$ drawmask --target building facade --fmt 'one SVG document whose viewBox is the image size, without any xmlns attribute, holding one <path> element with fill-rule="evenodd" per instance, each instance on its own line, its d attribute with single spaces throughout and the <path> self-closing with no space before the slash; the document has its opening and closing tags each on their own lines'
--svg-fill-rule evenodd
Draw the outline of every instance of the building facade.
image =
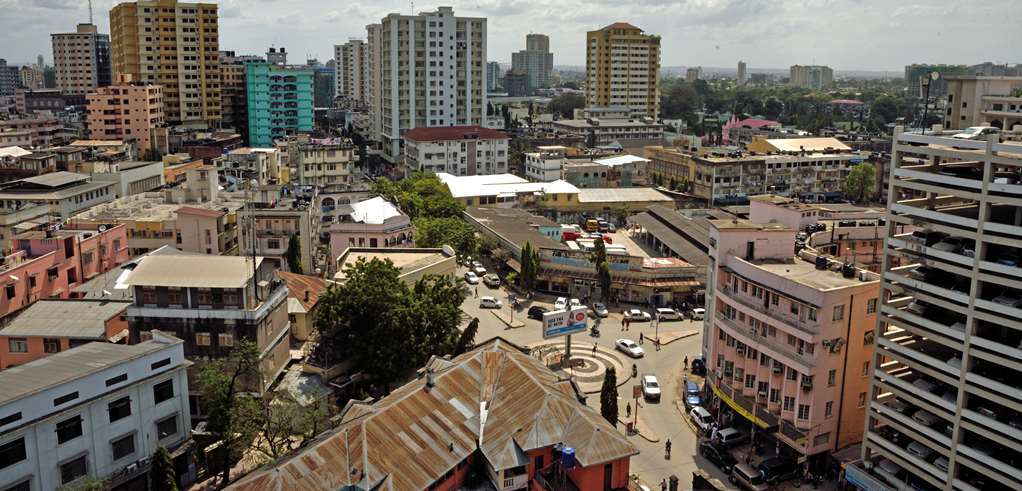
<svg viewBox="0 0 1022 491">
<path fill-rule="evenodd" d="M 434 11 L 412 15 L 390 14 L 377 25 L 368 26 L 371 62 L 380 69 L 380 77 L 373 77 L 373 90 L 379 92 L 380 104 L 370 107 L 379 132 L 372 138 L 382 144 L 382 158 L 396 164 L 402 155 L 402 136 L 405 131 L 421 127 L 467 125 L 483 125 L 487 102 L 484 65 L 487 59 L 486 40 L 486 18 L 456 17 L 451 7 L 441 7 Z"/>
<path fill-rule="evenodd" d="M 503 86 L 503 73 L 499 62 L 492 61 L 487 63 L 486 77 L 486 88 L 488 92 L 495 92 L 497 88 Z"/>
<path fill-rule="evenodd" d="M 221 80 L 221 103 L 222 113 L 221 128 L 233 130 L 247 139 L 249 135 L 248 128 L 248 116 L 246 90 L 246 74 L 245 63 L 253 61 L 261 61 L 261 59 L 251 56 L 236 56 L 233 51 L 220 51 Z"/>
<path fill-rule="evenodd" d="M 13 96 L 20 83 L 20 77 L 18 67 L 8 65 L 5 59 L 0 58 L 0 96 Z"/>
<path fill-rule="evenodd" d="M 508 172 L 508 149 L 510 138 L 502 132 L 477 126 L 454 126 L 441 128 L 417 128 L 406 132 L 403 136 L 405 143 L 404 163 L 407 171 L 426 171 L 436 173 L 443 172 L 454 175 L 499 174 Z"/>
<path fill-rule="evenodd" d="M 341 99 L 342 103 L 353 109 L 365 109 L 369 107 L 371 100 L 371 90 L 372 84 L 369 44 L 361 39 L 351 38 L 347 43 L 340 45 L 335 45 L 334 50 L 336 96 Z"/>
<path fill-rule="evenodd" d="M 222 118 L 221 97 L 221 73 L 219 64 L 218 17 L 216 4 L 202 3 L 184 3 L 173 0 L 142 0 L 116 4 L 110 12 L 112 66 L 114 75 L 131 75 L 132 80 L 163 86 L 165 119 L 171 124 L 215 129 L 219 127 Z"/>
<path fill-rule="evenodd" d="M 819 90 L 828 88 L 833 85 L 833 71 L 830 67 L 817 65 L 804 66 L 802 65 L 791 65 L 789 72 L 789 82 L 791 86 Z"/>
<path fill-rule="evenodd" d="M 286 257 L 291 237 L 297 237 L 299 241 L 299 249 L 298 256 L 302 264 L 303 272 L 310 273 L 314 272 L 317 265 L 314 255 L 319 237 L 319 222 L 314 222 L 313 207 L 306 203 L 300 203 L 292 199 L 281 199 L 279 186 L 270 186 L 268 190 L 237 212 L 242 225 L 240 230 L 241 244 L 240 254 L 247 255 L 253 254 L 275 260 L 281 270 L 289 271 Z"/>
<path fill-rule="evenodd" d="M 249 144 L 253 146 L 267 147 L 272 146 L 275 139 L 301 132 L 311 132 L 313 128 L 313 70 L 302 67 L 290 67 L 264 62 L 251 62 L 246 64 L 246 91 L 249 138 Z"/>
<path fill-rule="evenodd" d="M 549 182 L 562 178 L 562 166 L 566 156 L 566 148 L 561 146 L 546 146 L 537 148 L 538 152 L 531 152 L 525 153 L 525 173 L 527 178 L 534 181 L 538 181 Z"/>
<path fill-rule="evenodd" d="M 529 85 L 529 91 L 549 87 L 551 74 L 553 70 L 553 55 L 549 50 L 549 37 L 543 34 L 527 34 L 526 39 L 526 49 L 512 54 L 512 70 L 528 73 Z"/>
<path fill-rule="evenodd" d="M 291 176 L 291 181 L 297 184 L 321 187 L 336 185 L 351 184 L 354 175 L 355 149 L 352 143 L 347 140 L 324 143 L 307 143 L 289 142 L 287 146 L 290 165 L 297 172 Z"/>
<path fill-rule="evenodd" d="M 66 95 L 84 96 L 98 87 L 104 87 L 112 83 L 111 44 L 109 35 L 99 33 L 96 24 L 79 24 L 75 33 L 57 33 L 51 35 L 56 81 L 56 88 Z"/>
<path fill-rule="evenodd" d="M 340 213 L 330 217 L 329 227 L 331 260 L 340 257 L 345 250 L 356 247 L 363 248 L 389 248 L 393 247 L 408 248 L 413 244 L 414 228 L 409 217 L 403 213 L 394 205 L 380 196 L 350 204 L 351 213 Z"/>
<path fill-rule="evenodd" d="M 738 62 L 736 82 L 740 85 L 745 85 L 748 81 L 747 64 L 743 60 Z"/>
<path fill-rule="evenodd" d="M 163 97 L 163 87 L 158 85 L 133 83 L 129 75 L 122 75 L 116 85 L 98 88 L 87 95 L 88 104 L 87 127 L 90 133 L 90 138 L 96 140 L 124 140 L 135 139 L 138 152 L 155 151 L 152 133 L 154 129 L 161 127 L 165 124 Z"/>
<path fill-rule="evenodd" d="M 993 126 L 1007 131 L 1022 123 L 1022 77 L 966 76 L 949 76 L 943 78 L 946 84 L 947 102 L 943 119 L 945 129 L 962 129 L 974 126 Z"/>
<path fill-rule="evenodd" d="M 127 343 L 127 323 L 123 316 L 129 302 L 103 299 L 80 300 L 71 299 L 41 299 L 15 315 L 0 332 L 0 370 L 20 365 L 91 342 L 102 342 Z"/>
<path fill-rule="evenodd" d="M 660 57 L 660 37 L 643 33 L 641 29 L 630 24 L 618 22 L 599 30 L 588 32 L 586 40 L 586 107 L 628 106 L 638 113 L 655 119 L 659 117 L 660 104 L 659 83 Z"/>
</svg>

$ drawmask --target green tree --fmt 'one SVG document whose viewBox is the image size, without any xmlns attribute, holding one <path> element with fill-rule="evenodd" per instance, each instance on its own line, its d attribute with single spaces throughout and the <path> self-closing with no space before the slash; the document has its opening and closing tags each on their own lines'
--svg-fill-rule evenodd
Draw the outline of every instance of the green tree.
<svg viewBox="0 0 1022 491">
<path fill-rule="evenodd" d="M 301 246 L 298 234 L 291 234 L 285 256 L 289 271 L 298 274 L 303 274 L 303 266 L 301 256 Z"/>
<path fill-rule="evenodd" d="M 198 378 L 198 384 L 207 412 L 207 429 L 216 441 L 221 441 L 225 450 L 223 462 L 221 486 L 230 483 L 230 467 L 240 459 L 258 430 L 247 416 L 257 412 L 254 407 L 258 404 L 251 398 L 242 396 L 241 393 L 252 386 L 262 384 L 259 370 L 260 350 L 254 342 L 242 339 L 233 349 L 227 358 L 209 362 L 201 368 Z"/>
<path fill-rule="evenodd" d="M 604 261 L 598 264 L 597 269 L 598 278 L 601 286 L 601 301 L 606 302 L 609 300 L 612 282 L 611 272 L 607 261 Z"/>
<path fill-rule="evenodd" d="M 161 445 L 157 449 L 153 455 L 151 468 L 149 472 L 152 491 L 178 491 L 176 474 L 171 456 L 167 449 Z"/>
<path fill-rule="evenodd" d="M 676 190 L 678 185 L 676 178 L 672 176 L 669 185 L 671 190 Z"/>
<path fill-rule="evenodd" d="M 520 282 L 521 286 L 527 290 L 531 290 L 535 288 L 538 272 L 538 267 L 539 261 L 538 250 L 534 249 L 530 242 L 526 242 L 521 251 L 521 269 Z"/>
<path fill-rule="evenodd" d="M 459 337 L 454 354 L 458 355 L 466 352 L 475 345 L 475 336 L 477 335 L 479 324 L 479 318 L 473 318 Z"/>
<path fill-rule="evenodd" d="M 616 370 L 612 367 L 608 366 L 606 370 L 605 375 L 600 394 L 600 411 L 602 416 L 611 424 L 616 427 L 619 413 L 618 408 L 618 394 L 616 380 Z"/>
<path fill-rule="evenodd" d="M 304 445 L 328 426 L 329 418 L 328 402 L 325 394 L 311 394 L 311 401 L 304 405 L 287 391 L 267 392 L 260 400 L 258 413 L 249 415 L 251 423 L 258 425 L 257 437 L 252 441 L 251 447 L 270 460 L 276 460 L 300 445 Z"/>
<path fill-rule="evenodd" d="M 109 489 L 109 480 L 90 475 L 84 475 L 60 487 L 58 491 L 104 491 Z"/>
<path fill-rule="evenodd" d="M 419 218 L 414 221 L 415 229 L 414 241 L 417 247 L 434 248 L 448 245 L 454 249 L 460 257 L 475 256 L 478 250 L 479 242 L 475 229 L 469 224 L 458 218 Z"/>
<path fill-rule="evenodd" d="M 565 93 L 552 98 L 547 108 L 550 112 L 562 118 L 567 119 L 573 118 L 574 110 L 585 107 L 585 99 L 581 94 L 569 93 Z"/>
<path fill-rule="evenodd" d="M 874 188 L 876 176 L 876 170 L 874 164 L 867 162 L 863 162 L 853 167 L 849 173 L 844 184 L 844 193 L 845 197 L 855 202 L 861 202 L 870 196 Z"/>
<path fill-rule="evenodd" d="M 593 251 L 591 255 L 590 260 L 595 266 L 607 260 L 606 248 L 602 238 L 597 238 L 594 243 Z"/>
</svg>

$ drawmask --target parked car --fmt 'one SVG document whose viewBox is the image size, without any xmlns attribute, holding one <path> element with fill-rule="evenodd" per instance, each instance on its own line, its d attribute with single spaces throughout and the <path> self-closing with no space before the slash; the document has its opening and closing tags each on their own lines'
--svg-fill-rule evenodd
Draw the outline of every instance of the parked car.
<svg viewBox="0 0 1022 491">
<path fill-rule="evenodd" d="M 702 403 L 701 397 L 702 393 L 697 384 L 694 382 L 686 380 L 684 390 L 684 402 L 687 408 L 701 405 Z"/>
<path fill-rule="evenodd" d="M 644 375 L 641 380 L 642 391 L 645 399 L 659 401 L 661 397 L 661 389 L 657 379 L 654 375 Z"/>
<path fill-rule="evenodd" d="M 592 310 L 593 316 L 601 318 L 605 318 L 610 314 L 605 304 L 598 302 L 593 304 Z"/>
<path fill-rule="evenodd" d="M 963 247 L 964 239 L 957 237 L 948 237 L 943 239 L 939 242 L 930 247 L 936 250 L 947 252 L 958 252 Z"/>
<path fill-rule="evenodd" d="M 491 296 L 484 296 L 480 298 L 480 308 L 484 308 L 501 309 L 502 305 L 501 301 Z"/>
<path fill-rule="evenodd" d="M 706 312 L 704 308 L 696 308 L 692 309 L 692 319 L 695 320 L 703 320 L 705 317 Z"/>
<path fill-rule="evenodd" d="M 638 309 L 631 309 L 624 311 L 624 318 L 632 322 L 641 321 L 650 321 L 651 317 L 649 313 L 642 311 Z"/>
<path fill-rule="evenodd" d="M 663 321 L 682 320 L 682 315 L 674 309 L 668 308 L 656 308 L 656 315 L 659 321 Z"/>
<path fill-rule="evenodd" d="M 640 358 L 644 356 L 644 351 L 638 344 L 631 340 L 627 339 L 618 339 L 615 343 L 615 348 L 633 358 Z"/>
<path fill-rule="evenodd" d="M 965 129 L 960 132 L 953 135 L 951 138 L 967 140 L 981 140 L 985 139 L 987 135 L 996 135 L 1000 133 L 1000 129 L 990 126 L 973 126 Z"/>
<path fill-rule="evenodd" d="M 541 320 L 543 319 L 543 314 L 549 311 L 549 310 L 543 307 L 539 306 L 533 306 L 529 308 L 527 314 L 528 318 L 532 319 Z"/>
<path fill-rule="evenodd" d="M 944 472 L 948 472 L 949 468 L 949 463 L 947 457 L 939 457 L 933 461 L 933 465 Z"/>
<path fill-rule="evenodd" d="M 479 283 L 480 279 L 473 271 L 469 271 L 464 274 L 464 278 L 466 283 L 474 285 Z"/>
<path fill-rule="evenodd" d="M 1001 294 L 991 300 L 994 303 L 1011 307 L 1016 307 L 1022 306 L 1022 300 L 1016 297 L 1012 296 L 1008 294 Z"/>
<path fill-rule="evenodd" d="M 689 416 L 700 432 L 707 433 L 714 422 L 712 415 L 704 408 L 700 406 L 693 406 L 689 412 Z"/>
<path fill-rule="evenodd" d="M 733 427 L 729 427 L 719 431 L 718 435 L 721 445 L 730 448 L 745 443 L 748 439 L 748 435 Z"/>
<path fill-rule="evenodd" d="M 690 365 L 690 372 L 695 375 L 706 376 L 706 367 L 705 360 L 701 357 L 696 357 L 691 360 Z"/>
<path fill-rule="evenodd" d="M 782 457 L 773 457 L 765 460 L 759 464 L 758 469 L 763 475 L 765 481 L 773 485 L 795 478 L 799 475 L 799 467 L 794 459 Z"/>
<path fill-rule="evenodd" d="M 568 299 L 564 297 L 558 297 L 555 301 L 554 306 L 554 310 L 563 310 L 567 308 L 568 303 Z"/>
<path fill-rule="evenodd" d="M 918 442 L 912 441 L 906 448 L 908 453 L 920 459 L 925 460 L 931 455 L 932 451 L 930 448 L 925 445 Z"/>
<path fill-rule="evenodd" d="M 487 270 L 482 264 L 482 263 L 478 261 L 474 261 L 472 264 L 471 270 L 477 275 L 481 277 L 487 274 Z"/>
<path fill-rule="evenodd" d="M 729 480 L 740 488 L 750 491 L 766 491 L 771 488 L 765 481 L 762 472 L 753 468 L 749 465 L 745 464 L 737 464 L 732 469 Z"/>
<path fill-rule="evenodd" d="M 893 462 L 885 459 L 874 467 L 874 472 L 883 478 L 887 483 L 897 487 L 902 484 L 900 476 L 903 470 L 900 466 Z"/>
<path fill-rule="evenodd" d="M 483 281 L 488 287 L 495 288 L 500 286 L 501 282 L 500 278 L 495 274 L 487 274 L 483 277 Z"/>
<path fill-rule="evenodd" d="M 581 303 L 579 299 L 575 298 L 571 298 L 569 302 L 569 303 L 570 308 L 575 308 L 581 306 Z"/>
<path fill-rule="evenodd" d="M 730 474 L 737 461 L 726 448 L 708 441 L 703 441 L 698 446 L 698 450 L 699 454 L 728 474 Z"/>
</svg>

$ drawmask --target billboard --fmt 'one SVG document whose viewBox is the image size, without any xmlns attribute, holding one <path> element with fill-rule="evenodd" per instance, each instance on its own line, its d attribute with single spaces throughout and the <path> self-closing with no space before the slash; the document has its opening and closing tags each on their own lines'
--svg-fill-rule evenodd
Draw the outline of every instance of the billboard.
<svg viewBox="0 0 1022 491">
<path fill-rule="evenodd" d="M 543 313 L 543 338 L 547 339 L 555 337 L 559 337 L 586 331 L 588 326 L 587 307 L 583 306 L 579 306 L 568 310 L 559 310 Z"/>
</svg>

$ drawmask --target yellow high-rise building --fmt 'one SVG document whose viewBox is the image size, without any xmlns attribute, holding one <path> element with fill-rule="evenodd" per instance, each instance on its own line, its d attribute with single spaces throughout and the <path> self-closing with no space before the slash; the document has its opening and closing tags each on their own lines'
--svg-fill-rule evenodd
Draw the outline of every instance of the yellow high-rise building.
<svg viewBox="0 0 1022 491">
<path fill-rule="evenodd" d="M 125 74 L 140 82 L 162 85 L 166 123 L 196 127 L 219 128 L 222 115 L 221 102 L 221 77 L 218 49 L 218 20 L 217 5 L 210 3 L 180 3 L 175 0 L 142 0 L 115 5 L 110 12 L 112 66 L 115 77 Z"/>
<path fill-rule="evenodd" d="M 587 34 L 586 83 L 586 107 L 629 107 L 633 116 L 659 117 L 660 104 L 659 97 L 660 37 L 643 33 L 641 29 L 630 24 L 618 22 Z"/>
</svg>

